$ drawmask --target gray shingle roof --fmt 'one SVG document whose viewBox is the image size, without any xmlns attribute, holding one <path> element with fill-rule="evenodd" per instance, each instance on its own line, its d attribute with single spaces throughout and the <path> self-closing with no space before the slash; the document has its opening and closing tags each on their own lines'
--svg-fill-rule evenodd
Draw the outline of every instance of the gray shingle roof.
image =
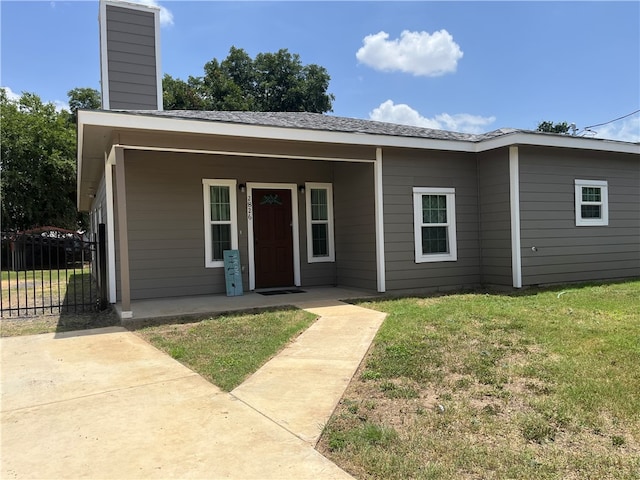
<svg viewBox="0 0 640 480">
<path fill-rule="evenodd" d="M 334 116 L 316 113 L 302 112 L 255 112 L 221 111 L 170 110 L 164 111 L 130 110 L 122 112 L 139 115 L 219 122 L 316 130 L 419 138 L 476 142 L 520 131 L 513 129 L 501 129 L 482 134 L 473 134 L 461 133 L 360 119 Z"/>
</svg>

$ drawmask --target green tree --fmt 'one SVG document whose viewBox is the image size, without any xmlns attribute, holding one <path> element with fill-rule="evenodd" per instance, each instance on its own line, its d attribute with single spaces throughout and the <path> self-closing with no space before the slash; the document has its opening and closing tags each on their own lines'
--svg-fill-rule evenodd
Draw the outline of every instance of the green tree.
<svg viewBox="0 0 640 480">
<path fill-rule="evenodd" d="M 540 132 L 553 133 L 557 133 L 564 134 L 569 132 L 570 126 L 567 122 L 555 123 L 548 121 L 541 121 L 538 125 L 536 130 Z"/>
<path fill-rule="evenodd" d="M 189 77 L 187 82 L 165 75 L 163 82 L 164 108 L 168 110 L 175 109 L 258 111 L 305 111 L 319 113 L 331 112 L 334 95 L 327 93 L 330 77 L 325 68 L 314 64 L 303 65 L 299 56 L 282 49 L 275 53 L 260 53 L 253 59 L 242 49 L 232 46 L 226 59 L 219 61 L 215 58 L 204 65 L 204 73 L 202 77 Z"/>
<path fill-rule="evenodd" d="M 67 95 L 69 99 L 69 105 L 73 121 L 74 125 L 76 121 L 76 113 L 78 109 L 90 109 L 94 110 L 102 108 L 100 92 L 92 88 L 83 87 L 85 88 L 75 88 L 67 92 Z"/>
<path fill-rule="evenodd" d="M 164 109 L 169 110 L 204 110 L 204 102 L 200 95 L 192 77 L 191 76 L 188 82 L 175 78 L 166 73 L 163 78 L 163 101 Z"/>
<path fill-rule="evenodd" d="M 70 122 L 70 113 L 64 110 L 58 113 L 52 103 L 43 103 L 37 95 L 25 92 L 18 100 L 9 100 L 4 89 L 0 89 L 1 134 L 0 156 L 1 218 L 3 230 L 20 230 L 49 225 L 72 229 L 83 227 L 84 217 L 78 215 L 76 207 L 76 163 L 75 159 L 76 141 L 75 125 Z"/>
</svg>

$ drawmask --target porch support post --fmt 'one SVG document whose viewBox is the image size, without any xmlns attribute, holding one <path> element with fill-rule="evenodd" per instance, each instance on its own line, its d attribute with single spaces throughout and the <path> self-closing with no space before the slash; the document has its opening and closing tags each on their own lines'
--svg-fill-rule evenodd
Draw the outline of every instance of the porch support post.
<svg viewBox="0 0 640 480">
<path fill-rule="evenodd" d="M 116 188 L 116 197 L 118 217 L 118 236 L 119 242 L 120 276 L 121 284 L 120 288 L 121 300 L 121 319 L 132 318 L 130 291 L 130 282 L 129 259 L 127 219 L 126 190 L 125 180 L 124 149 L 119 146 L 115 146 Z"/>
<path fill-rule="evenodd" d="M 509 153 L 510 196 L 511 230 L 512 275 L 513 288 L 522 288 L 521 246 L 520 225 L 520 208 L 519 185 L 519 154 L 517 146 L 509 146 Z"/>
<path fill-rule="evenodd" d="M 384 244 L 383 184 L 382 169 L 383 152 L 381 147 L 376 147 L 376 160 L 374 166 L 374 180 L 375 184 L 374 188 L 375 204 L 376 240 L 376 257 L 377 279 L 377 291 L 381 293 L 386 291 L 385 249 Z"/>
</svg>

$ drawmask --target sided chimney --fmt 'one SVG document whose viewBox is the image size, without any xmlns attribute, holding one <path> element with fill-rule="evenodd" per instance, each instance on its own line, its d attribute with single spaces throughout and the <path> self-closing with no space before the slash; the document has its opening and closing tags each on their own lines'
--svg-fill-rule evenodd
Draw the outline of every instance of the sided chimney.
<svg viewBox="0 0 640 480">
<path fill-rule="evenodd" d="M 102 108 L 109 110 L 163 110 L 162 83 L 160 60 L 160 8 L 116 0 L 100 0 L 99 22 L 100 30 L 101 82 Z"/>
</svg>

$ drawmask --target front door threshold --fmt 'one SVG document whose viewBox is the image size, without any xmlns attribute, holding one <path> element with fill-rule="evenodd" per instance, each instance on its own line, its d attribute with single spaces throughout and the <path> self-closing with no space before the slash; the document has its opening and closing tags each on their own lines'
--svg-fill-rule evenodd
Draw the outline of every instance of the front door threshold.
<svg viewBox="0 0 640 480">
<path fill-rule="evenodd" d="M 255 293 L 266 296 L 277 295 L 282 295 L 300 293 L 307 293 L 296 286 L 291 287 L 264 288 L 254 290 Z"/>
</svg>

